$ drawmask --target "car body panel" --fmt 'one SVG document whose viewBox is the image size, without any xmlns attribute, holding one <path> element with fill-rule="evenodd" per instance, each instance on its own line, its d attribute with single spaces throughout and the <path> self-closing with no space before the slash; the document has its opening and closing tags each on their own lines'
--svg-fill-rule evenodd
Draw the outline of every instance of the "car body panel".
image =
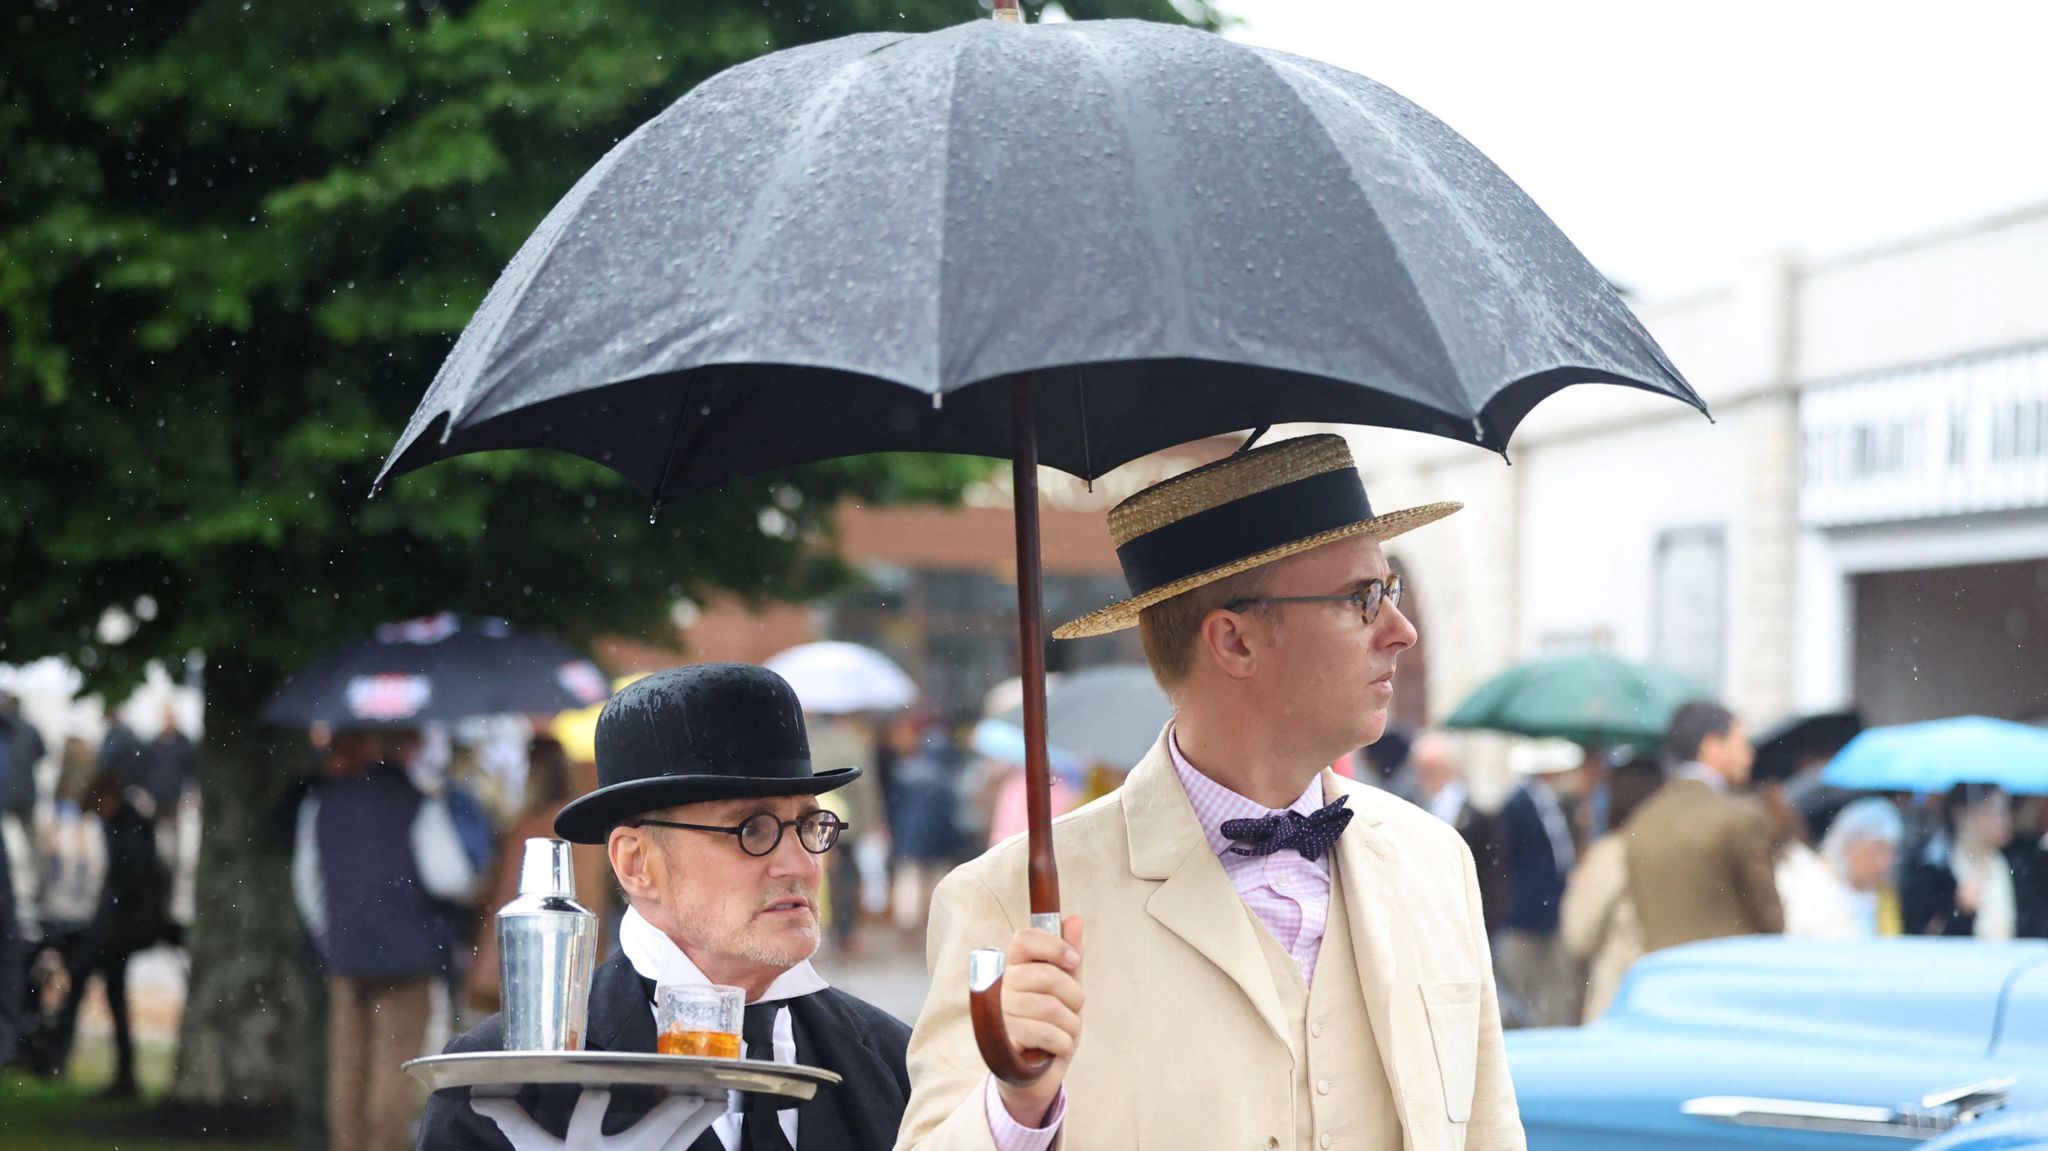
<svg viewBox="0 0 2048 1151">
<path fill-rule="evenodd" d="M 1985 944 L 1970 940 L 1899 939 L 1830 943 L 1760 937 L 1691 944 L 1646 957 L 1631 970 L 1607 1015 L 1588 1027 L 1512 1031 L 1508 1040 L 1511 1067 L 1532 1151 L 1605 1151 L 1652 1146 L 1690 1151 L 1779 1148 L 1854 1151 L 1915 1145 L 1898 1137 L 1747 1126 L 1683 1112 L 1687 1101 L 1724 1095 L 1891 1109 L 1916 1104 L 1931 1093 L 2010 1076 L 2012 1113 L 2048 1105 L 2048 942 Z"/>
<path fill-rule="evenodd" d="M 1920 1145 L 1921 1151 L 2048 1151 L 2048 1109 L 2029 1111 L 2010 1111 L 1993 1115 L 1962 1126 L 1934 1141 Z"/>
</svg>

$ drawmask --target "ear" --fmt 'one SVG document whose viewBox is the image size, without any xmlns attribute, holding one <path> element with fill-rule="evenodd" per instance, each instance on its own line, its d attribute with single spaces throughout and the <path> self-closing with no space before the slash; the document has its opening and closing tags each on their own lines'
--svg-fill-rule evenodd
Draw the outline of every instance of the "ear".
<svg viewBox="0 0 2048 1151">
<path fill-rule="evenodd" d="M 1256 669 L 1255 643 L 1249 629 L 1260 626 L 1249 616 L 1219 608 L 1204 617 L 1197 635 L 1196 645 L 1198 659 L 1210 663 L 1232 679 L 1248 679 Z"/>
<path fill-rule="evenodd" d="M 614 875 L 620 887 L 629 900 L 635 896 L 650 898 L 659 890 L 659 871 L 658 848 L 644 829 L 624 826 L 612 828 L 607 841 L 607 852 Z"/>
</svg>

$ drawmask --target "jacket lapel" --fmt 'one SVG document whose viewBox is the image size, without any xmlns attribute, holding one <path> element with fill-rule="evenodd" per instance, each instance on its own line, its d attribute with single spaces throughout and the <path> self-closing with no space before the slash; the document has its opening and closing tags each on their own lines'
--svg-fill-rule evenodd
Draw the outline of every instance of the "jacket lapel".
<svg viewBox="0 0 2048 1151">
<path fill-rule="evenodd" d="M 1330 773 L 1324 773 L 1325 798 L 1348 794 L 1359 816 L 1339 839 L 1336 854 L 1338 878 L 1358 970 L 1357 975 L 1377 1047 L 1393 1089 L 1403 1129 L 1412 1130 L 1400 1078 L 1406 1055 L 1395 1041 L 1394 996 L 1398 972 L 1390 906 L 1403 890 L 1392 848 L 1381 828 L 1372 797 L 1362 796 L 1363 787 Z M 1318 969 L 1317 978 L 1337 974 Z"/>
<path fill-rule="evenodd" d="M 1131 772 L 1120 791 L 1127 827 L 1132 873 L 1136 878 L 1162 881 L 1146 903 L 1148 913 L 1236 983 L 1283 1045 L 1289 1036 L 1273 978 L 1248 913 L 1204 835 L 1177 776 L 1163 733 L 1151 751 Z"/>
<path fill-rule="evenodd" d="M 657 1047 L 653 1011 L 653 984 L 639 975 L 621 951 L 600 965 L 592 981 L 585 1045 L 587 1049 L 653 1053 Z"/>
<path fill-rule="evenodd" d="M 839 1086 L 821 1089 L 813 1099 L 798 1105 L 798 1151 L 886 1151 L 894 1142 L 906 1098 L 884 1059 L 867 1044 L 861 1024 L 825 991 L 789 1000 L 798 1063 L 830 1069 L 843 1077 Z"/>
</svg>

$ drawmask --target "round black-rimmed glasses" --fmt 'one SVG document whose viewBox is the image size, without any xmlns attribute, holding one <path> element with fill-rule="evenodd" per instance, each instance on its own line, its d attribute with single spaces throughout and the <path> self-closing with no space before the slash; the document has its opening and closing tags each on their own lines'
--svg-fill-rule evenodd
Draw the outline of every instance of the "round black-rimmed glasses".
<svg viewBox="0 0 2048 1151">
<path fill-rule="evenodd" d="M 770 812 L 757 813 L 735 826 L 701 825 L 644 817 L 629 821 L 629 826 L 657 826 L 732 835 L 744 853 L 763 858 L 773 853 L 780 845 L 785 829 L 796 827 L 798 844 L 811 854 L 822 854 L 833 847 L 842 832 L 850 826 L 829 810 L 812 811 L 793 820 L 779 820 Z"/>
<path fill-rule="evenodd" d="M 1271 597 L 1242 597 L 1223 604 L 1223 609 L 1234 611 L 1256 604 L 1292 603 L 1327 603 L 1350 602 L 1358 608 L 1365 624 L 1369 626 L 1373 623 L 1383 602 L 1399 606 L 1404 587 L 1400 578 L 1397 574 L 1384 581 L 1376 578 L 1367 581 L 1354 591 L 1339 595 Z"/>
</svg>

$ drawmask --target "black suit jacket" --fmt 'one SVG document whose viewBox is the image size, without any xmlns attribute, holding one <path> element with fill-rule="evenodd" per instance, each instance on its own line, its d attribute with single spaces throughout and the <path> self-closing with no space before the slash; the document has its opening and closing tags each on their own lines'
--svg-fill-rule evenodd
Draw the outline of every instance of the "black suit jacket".
<svg viewBox="0 0 2048 1151">
<path fill-rule="evenodd" d="M 1562 867 L 1537 803 L 1525 785 L 1512 793 L 1500 814 L 1508 896 L 1504 926 L 1541 935 L 1551 935 L 1557 931 L 1561 899 L 1568 872 Z"/>
<path fill-rule="evenodd" d="M 1974 935 L 1976 912 L 1962 910 L 1957 903 L 1958 883 L 1944 854 L 1938 862 L 1924 857 L 1903 869 L 1898 887 L 1904 933 L 1966 937 Z M 2011 870 L 2016 906 L 2015 936 L 2021 938 L 2048 937 L 2048 855 L 2035 845 L 2020 844 L 2009 847 L 2003 852 Z"/>
<path fill-rule="evenodd" d="M 798 1104 L 798 1151 L 890 1151 L 910 1092 L 905 1056 L 910 1030 L 902 1021 L 834 988 L 788 1001 L 799 1062 L 838 1073 L 843 1082 L 823 1089 L 811 1100 Z M 640 977 L 622 953 L 601 964 L 593 979 L 585 1049 L 654 1053 L 656 1044 L 651 982 Z M 510 1145 L 493 1122 L 471 1111 L 466 1088 L 434 1092 L 421 1127 L 420 1151 L 509 1151 Z M 579 1092 L 573 1089 L 527 1087 L 518 1094 L 518 1102 L 545 1128 L 561 1138 Z M 607 1135 L 628 1129 L 661 1100 L 659 1092 L 621 1087 L 615 1090 L 603 1128 Z M 448 1044 L 447 1053 L 503 1050 L 503 1019 L 498 1014 Z"/>
</svg>

